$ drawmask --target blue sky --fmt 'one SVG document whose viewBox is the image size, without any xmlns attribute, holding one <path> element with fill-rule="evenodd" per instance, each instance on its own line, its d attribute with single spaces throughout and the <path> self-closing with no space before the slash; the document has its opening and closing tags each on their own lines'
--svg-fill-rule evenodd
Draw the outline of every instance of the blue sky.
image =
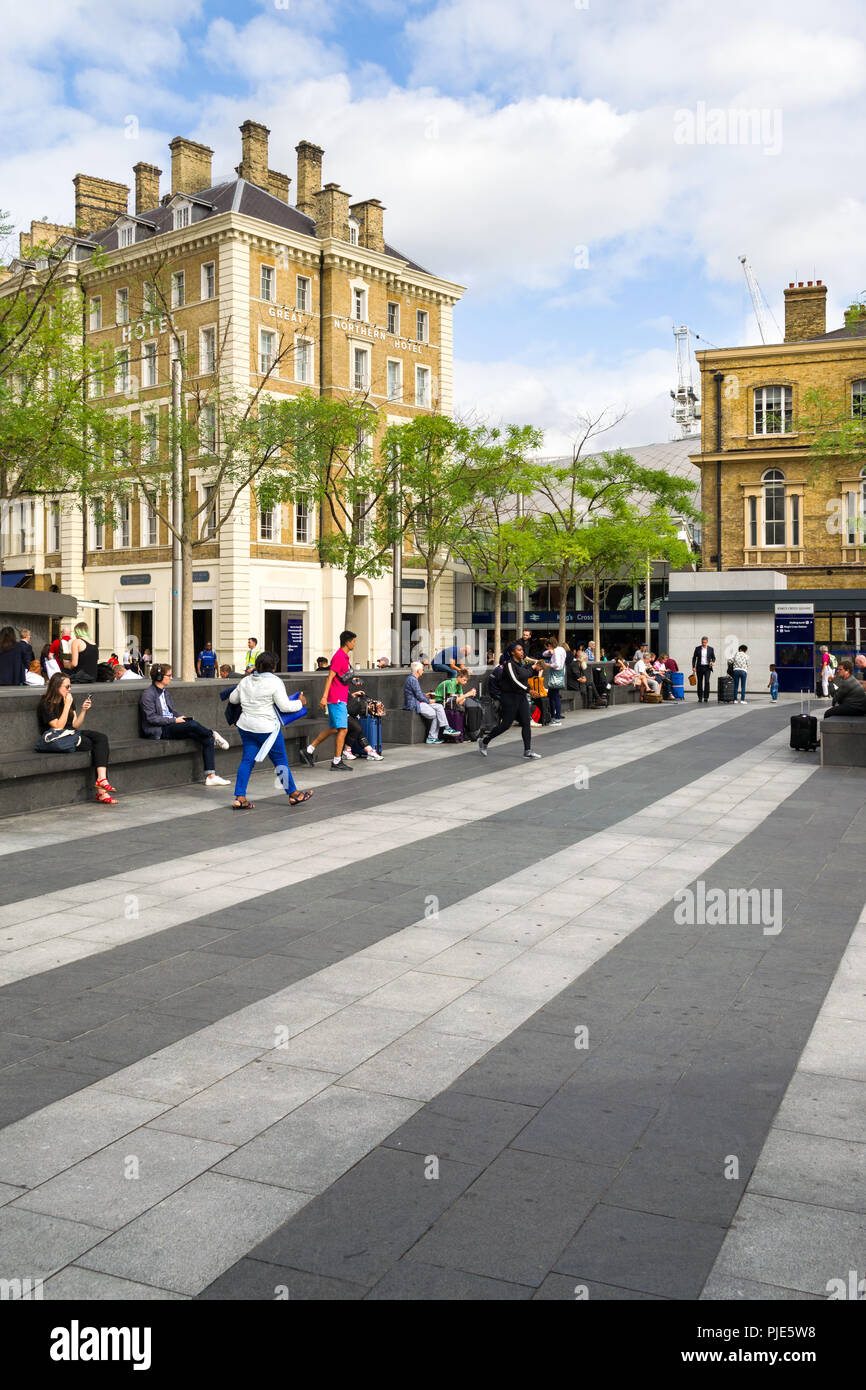
<svg viewBox="0 0 866 1390">
<path fill-rule="evenodd" d="M 213 146 L 215 172 L 229 172 L 240 158 L 238 124 L 251 117 L 271 127 L 271 165 L 295 177 L 294 145 L 303 137 L 325 147 L 325 174 L 358 197 L 379 196 L 386 205 L 387 239 L 433 271 L 467 284 L 467 295 L 455 314 L 455 391 L 458 410 L 541 425 L 551 451 L 565 447 L 580 410 L 627 412 L 605 443 L 644 443 L 671 437 L 668 390 L 674 385 L 673 323 L 686 323 L 712 345 L 758 340 L 737 256 L 746 252 L 779 320 L 783 287 L 789 280 L 821 277 L 829 286 L 829 327 L 866 285 L 866 220 L 856 159 L 863 146 L 864 18 L 854 0 L 830 0 L 818 10 L 805 0 L 729 0 L 723 8 L 697 0 L 648 7 L 644 0 L 435 0 L 261 0 L 132 0 L 116 11 L 99 0 L 45 0 L 37 7 L 6 11 L 0 67 L 0 99 L 5 137 L 0 163 L 0 203 L 21 227 L 33 216 L 72 217 L 72 175 L 82 171 L 130 182 L 132 164 L 146 158 L 169 172 L 168 140 L 181 133 Z"/>
</svg>

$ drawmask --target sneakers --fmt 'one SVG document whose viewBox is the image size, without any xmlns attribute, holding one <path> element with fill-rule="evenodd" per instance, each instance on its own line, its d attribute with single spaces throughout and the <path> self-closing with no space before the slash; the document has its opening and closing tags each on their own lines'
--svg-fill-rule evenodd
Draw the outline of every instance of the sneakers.
<svg viewBox="0 0 866 1390">
<path fill-rule="evenodd" d="M 560 720 L 552 720 L 550 726 L 552 728 L 557 728 L 562 727 L 564 721 Z"/>
<path fill-rule="evenodd" d="M 540 759 L 542 755 L 534 751 L 530 750 L 525 750 L 523 754 L 524 759 Z"/>
<path fill-rule="evenodd" d="M 441 728 L 442 737 L 443 739 L 448 737 L 453 738 L 459 738 L 459 731 L 449 726 Z"/>
<path fill-rule="evenodd" d="M 479 738 L 476 745 L 477 750 L 482 756 L 487 757 L 488 755 L 488 749 L 486 741 L 482 738 Z"/>
<path fill-rule="evenodd" d="M 443 740 L 433 737 L 427 737 L 425 741 L 427 745 L 432 745 L 441 746 Z"/>
<path fill-rule="evenodd" d="M 369 745 L 365 751 L 365 759 L 371 761 L 383 761 L 383 755 L 375 750 Z"/>
<path fill-rule="evenodd" d="M 227 750 L 230 746 L 228 742 L 220 733 L 215 730 L 212 730 L 215 745 L 222 750 Z"/>
<path fill-rule="evenodd" d="M 343 752 L 342 757 L 348 761 L 352 761 L 356 760 L 356 755 L 352 751 L 348 749 L 344 749 Z"/>
<path fill-rule="evenodd" d="M 332 760 L 330 764 L 330 769 L 332 772 L 337 771 L 354 771 L 351 767 L 341 759 L 338 763 Z"/>
<path fill-rule="evenodd" d="M 304 764 L 311 768 L 315 767 L 315 754 L 310 752 L 308 747 L 301 745 L 299 747 L 299 757 Z"/>
<path fill-rule="evenodd" d="M 224 786 L 229 785 L 229 780 L 221 777 L 214 772 L 207 775 L 204 784 L 209 787 L 216 786 Z"/>
</svg>

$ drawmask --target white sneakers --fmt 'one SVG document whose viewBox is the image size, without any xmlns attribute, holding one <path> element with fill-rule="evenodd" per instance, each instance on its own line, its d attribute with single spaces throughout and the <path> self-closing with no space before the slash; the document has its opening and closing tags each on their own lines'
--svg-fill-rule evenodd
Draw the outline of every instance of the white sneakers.
<svg viewBox="0 0 866 1390">
<path fill-rule="evenodd" d="M 379 761 L 383 761 L 383 755 L 372 748 L 372 746 L 368 746 L 365 751 L 366 760 Z"/>
<path fill-rule="evenodd" d="M 229 785 L 229 780 L 221 777 L 214 772 L 207 775 L 204 784 L 209 787 L 218 786 L 224 786 Z"/>
<path fill-rule="evenodd" d="M 215 745 L 223 750 L 227 750 L 230 746 L 228 742 L 220 733 L 215 730 L 212 730 Z"/>
</svg>

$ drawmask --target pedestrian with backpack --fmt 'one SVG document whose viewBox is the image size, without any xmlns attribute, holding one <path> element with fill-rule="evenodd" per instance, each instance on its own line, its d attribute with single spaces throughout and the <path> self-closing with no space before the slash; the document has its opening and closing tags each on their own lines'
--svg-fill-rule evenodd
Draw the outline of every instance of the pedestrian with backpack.
<svg viewBox="0 0 866 1390">
<path fill-rule="evenodd" d="M 496 727 L 489 733 L 478 738 L 477 749 L 486 758 L 490 741 L 509 730 L 516 721 L 520 725 L 524 749 L 523 756 L 527 759 L 538 759 L 541 755 L 531 749 L 531 699 L 529 685 L 529 671 L 525 664 L 524 647 L 519 640 L 508 645 L 496 684 L 499 695 L 500 718 Z M 537 671 L 543 668 L 541 663 L 536 662 L 533 668 Z M 492 672 L 491 679 L 498 672 Z"/>
</svg>

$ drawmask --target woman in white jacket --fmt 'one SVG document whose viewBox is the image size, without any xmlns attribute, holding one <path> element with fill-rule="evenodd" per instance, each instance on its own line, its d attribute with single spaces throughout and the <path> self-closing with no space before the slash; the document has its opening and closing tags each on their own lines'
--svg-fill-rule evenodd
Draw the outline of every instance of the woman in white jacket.
<svg viewBox="0 0 866 1390">
<path fill-rule="evenodd" d="M 254 809 L 254 803 L 247 800 L 246 793 L 250 776 L 255 762 L 269 756 L 293 805 L 309 800 L 313 792 L 297 790 L 289 768 L 280 719 L 276 711 L 293 712 L 304 707 L 306 702 L 302 691 L 298 700 L 289 700 L 282 682 L 274 673 L 276 663 L 273 654 L 263 651 L 256 659 L 254 672 L 242 680 L 229 696 L 229 703 L 241 705 L 242 712 L 237 722 L 243 745 L 243 753 L 236 777 L 234 809 Z"/>
</svg>

